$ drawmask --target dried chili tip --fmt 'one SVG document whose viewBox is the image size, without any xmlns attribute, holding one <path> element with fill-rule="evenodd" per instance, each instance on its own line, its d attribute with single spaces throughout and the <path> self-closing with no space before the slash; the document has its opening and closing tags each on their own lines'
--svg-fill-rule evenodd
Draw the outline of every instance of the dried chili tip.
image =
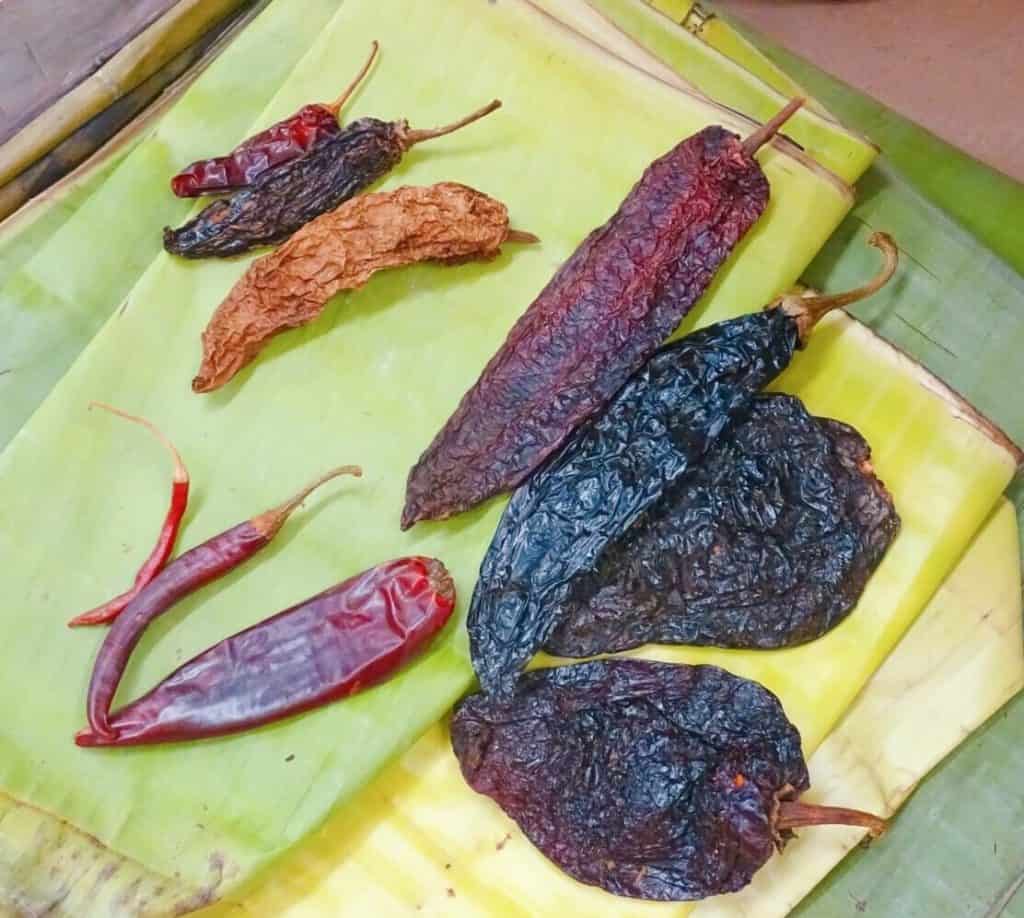
<svg viewBox="0 0 1024 918">
<path fill-rule="evenodd" d="M 808 295 L 788 294 L 769 305 L 766 309 L 779 308 L 796 323 L 801 347 L 805 344 L 811 330 L 828 312 L 853 304 L 874 294 L 890 280 L 898 267 L 900 250 L 890 235 L 883 232 L 876 232 L 868 239 L 868 243 L 881 251 L 885 260 L 875 276 L 866 283 L 852 290 L 837 294 Z"/>
<path fill-rule="evenodd" d="M 165 565 L 173 550 L 187 505 L 190 483 L 188 473 L 180 454 L 168 437 L 149 420 L 129 413 L 105 403 L 92 401 L 88 408 L 97 407 L 146 428 L 169 452 L 173 461 L 172 487 L 169 506 L 156 543 L 150 554 L 138 571 L 132 587 L 118 596 L 99 606 L 76 616 L 67 623 L 69 628 L 108 623 L 116 618 Z"/>
<path fill-rule="evenodd" d="M 335 468 L 306 485 L 296 494 L 275 507 L 213 537 L 184 553 L 172 562 L 132 600 L 107 633 L 97 655 L 87 694 L 87 717 L 92 732 L 109 740 L 116 736 L 109 723 L 110 707 L 130 656 L 149 623 L 199 588 L 220 578 L 251 558 L 270 543 L 290 515 L 314 490 L 330 480 L 343 475 L 359 477 L 363 474 L 360 466 L 346 465 Z"/>
</svg>

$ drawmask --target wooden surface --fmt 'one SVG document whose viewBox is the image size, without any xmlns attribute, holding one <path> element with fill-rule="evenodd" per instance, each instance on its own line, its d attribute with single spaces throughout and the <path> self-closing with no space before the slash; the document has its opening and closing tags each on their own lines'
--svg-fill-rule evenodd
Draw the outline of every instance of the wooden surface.
<svg viewBox="0 0 1024 918">
<path fill-rule="evenodd" d="M 778 42 L 914 120 L 983 161 L 1024 182 L 1024 0 L 717 0 L 717 8 L 749 23 Z"/>
<path fill-rule="evenodd" d="M 96 70 L 126 43 L 173 5 L 174 0 L 0 0 L 0 143 L 4 142 L 21 127 Z"/>
</svg>

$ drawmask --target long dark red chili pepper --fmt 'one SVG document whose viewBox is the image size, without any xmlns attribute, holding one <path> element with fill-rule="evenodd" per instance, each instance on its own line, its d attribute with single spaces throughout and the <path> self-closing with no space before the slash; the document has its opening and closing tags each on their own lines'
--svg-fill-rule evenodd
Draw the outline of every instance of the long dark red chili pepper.
<svg viewBox="0 0 1024 918">
<path fill-rule="evenodd" d="M 426 519 L 445 519 L 523 482 L 582 423 L 598 412 L 677 326 L 697 302 L 737 244 L 760 217 L 769 200 L 769 183 L 755 155 L 803 102 L 797 98 L 744 141 L 721 126 L 711 126 L 686 139 L 651 164 L 608 222 L 588 235 L 508 333 L 508 337 L 409 474 L 402 529 Z"/>
<path fill-rule="evenodd" d="M 172 178 L 170 187 L 177 197 L 192 197 L 229 191 L 248 186 L 261 174 L 303 155 L 326 138 L 340 132 L 339 112 L 366 75 L 378 51 L 378 43 L 374 41 L 368 58 L 360 71 L 337 99 L 329 104 L 315 103 L 307 105 L 291 116 L 246 139 L 228 154 L 192 163 Z"/>
<path fill-rule="evenodd" d="M 358 466 L 342 466 L 327 473 L 301 490 L 298 494 L 276 507 L 231 528 L 182 554 L 171 563 L 134 599 L 114 622 L 98 652 L 89 686 L 87 700 L 87 717 L 93 732 L 107 739 L 114 738 L 109 723 L 110 706 L 131 653 L 148 625 L 186 596 L 229 572 L 250 558 L 272 541 L 288 517 L 311 492 L 327 481 L 341 475 L 362 475 Z"/>
<path fill-rule="evenodd" d="M 93 402 L 89 407 L 98 407 L 145 427 L 165 446 L 172 456 L 174 467 L 170 503 L 156 543 L 150 554 L 137 573 L 133 586 L 127 591 L 99 606 L 68 621 L 70 627 L 107 623 L 116 618 L 141 591 L 161 570 L 172 553 L 187 505 L 190 483 L 186 467 L 173 443 L 150 421 L 103 403 Z"/>
<path fill-rule="evenodd" d="M 455 604 L 454 583 L 441 561 L 425 557 L 407 557 L 374 567 L 306 601 L 227 638 L 187 662 L 145 695 L 111 715 L 109 736 L 86 728 L 75 737 L 79 746 L 126 745 L 178 741 L 223 735 L 259 726 L 344 698 L 383 680 L 423 649 L 449 619 Z"/>
</svg>

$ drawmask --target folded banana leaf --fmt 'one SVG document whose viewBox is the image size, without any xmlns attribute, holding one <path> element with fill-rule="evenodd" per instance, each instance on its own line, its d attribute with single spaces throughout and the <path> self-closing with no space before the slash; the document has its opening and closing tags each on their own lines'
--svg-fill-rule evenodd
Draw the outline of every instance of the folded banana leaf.
<svg viewBox="0 0 1024 918">
<path fill-rule="evenodd" d="M 847 124 L 867 134 L 886 151 L 886 161 L 908 179 L 926 200 L 943 211 L 974 235 L 1020 274 L 1024 274 L 1024 222 L 1012 216 L 1024 212 L 1024 185 L 1008 176 L 977 161 L 963 151 L 780 46 L 743 23 L 729 21 L 744 35 L 750 36 L 762 53 L 807 87 Z"/>
<path fill-rule="evenodd" d="M 185 658 L 225 634 L 382 559 L 412 551 L 438 554 L 455 573 L 463 608 L 501 507 L 498 501 L 447 525 L 421 526 L 402 536 L 397 525 L 406 471 L 528 302 L 585 233 L 611 212 L 648 161 L 685 135 L 713 121 L 746 133 L 751 124 L 661 83 L 576 37 L 525 3 L 449 0 L 442 10 L 366 1 L 343 4 L 265 112 L 250 117 L 261 124 L 335 91 L 387 24 L 387 44 L 374 77 L 353 106 L 353 115 L 408 116 L 420 125 L 440 124 L 495 95 L 505 100 L 500 114 L 407 159 L 387 185 L 458 178 L 508 202 L 516 225 L 537 232 L 544 242 L 483 265 L 421 267 L 390 274 L 338 302 L 320 324 L 282 338 L 222 393 L 200 399 L 189 391 L 201 328 L 247 262 L 186 263 L 161 255 L 0 458 L 0 493 L 4 508 L 0 553 L 11 562 L 1 623 L 0 698 L 13 699 L 0 740 L 0 786 L 12 797 L 66 820 L 102 844 L 98 857 L 118 852 L 190 897 L 228 893 L 300 839 L 443 713 L 472 679 L 462 628 L 453 628 L 417 663 L 383 686 L 320 712 L 247 735 L 185 746 L 96 752 L 71 745 L 99 635 L 65 630 L 67 617 L 121 587 L 127 567 L 143 554 L 164 495 L 162 474 L 125 447 L 124 426 L 86 413 L 85 401 L 97 397 L 150 416 L 175 437 L 199 486 L 183 540 L 190 544 L 273 502 L 312 472 L 339 461 L 360 462 L 367 477 L 298 519 L 262 561 L 171 613 L 147 634 L 125 679 L 123 699 L 136 693 Z M 752 308 L 791 284 L 850 207 L 849 192 L 834 178 L 773 146 L 763 160 L 776 196 L 766 216 L 722 274 L 703 310 L 708 319 Z M 975 427 L 963 425 L 975 455 L 969 480 L 976 492 L 964 509 L 950 488 L 951 526 L 936 546 L 935 585 L 1003 487 L 1013 459 Z M 162 191 L 172 164 L 185 160 L 166 119 L 158 132 L 165 145 L 138 147 L 89 203 L 115 214 L 130 205 L 115 179 L 131 163 Z M 192 133 L 223 104 L 195 92 L 190 92 Z M 57 234 L 82 226 L 84 207 Z M 893 641 L 916 609 L 892 625 Z M 95 245 L 75 252 L 85 262 Z"/>
<path fill-rule="evenodd" d="M 295 918 L 406 914 L 457 916 L 608 915 L 620 918 L 692 915 L 696 918 L 781 918 L 859 842 L 863 830 L 837 828 L 806 830 L 758 873 L 746 891 L 689 906 L 618 899 L 569 880 L 541 856 L 497 806 L 468 788 L 452 755 L 446 722 L 432 727 L 414 747 L 302 844 L 238 904 L 245 913 Z M 813 787 L 808 798 L 864 807 L 891 814 L 927 770 L 1019 689 L 1024 679 L 1016 521 L 1011 507 L 1003 500 L 949 578 L 827 739 L 808 760 Z M 225 904 L 202 911 L 202 918 L 230 918 L 240 907 Z M 838 903 L 839 909 L 818 911 L 818 915 L 845 915 L 852 904 Z M 876 908 L 887 907 L 879 897 L 871 897 Z M 884 854 L 885 840 L 875 847 Z"/>
<path fill-rule="evenodd" d="M 340 0 L 277 0 L 237 39 L 104 182 L 102 194 L 90 194 L 31 257 L 0 277 L 0 309 L 6 328 L 0 339 L 0 445 L 5 446 L 124 298 L 161 248 L 160 227 L 181 221 L 194 205 L 170 195 L 167 183 L 176 168 L 201 156 L 222 152 L 244 137 L 255 118 L 338 7 Z M 339 89 L 335 87 L 319 87 L 330 99 Z"/>
</svg>

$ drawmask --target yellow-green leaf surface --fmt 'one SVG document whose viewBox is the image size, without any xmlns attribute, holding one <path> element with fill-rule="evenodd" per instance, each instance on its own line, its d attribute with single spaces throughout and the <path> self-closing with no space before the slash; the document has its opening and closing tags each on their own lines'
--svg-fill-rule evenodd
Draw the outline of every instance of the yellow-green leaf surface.
<svg viewBox="0 0 1024 918">
<path fill-rule="evenodd" d="M 236 915 L 272 915 L 288 918 L 402 915 L 520 918 L 537 915 L 681 916 L 692 910 L 694 918 L 780 918 L 838 863 L 859 838 L 859 830 L 842 828 L 808 829 L 759 872 L 750 886 L 740 894 L 715 898 L 696 906 L 647 904 L 612 897 L 572 881 L 552 866 L 490 800 L 473 792 L 464 782 L 450 748 L 447 727 L 439 723 L 348 806 L 344 807 L 237 906 L 223 904 L 202 912 L 202 918 L 229 918 Z M 1011 506 L 1003 500 L 946 582 L 809 763 L 813 786 L 806 799 L 843 803 L 891 814 L 925 773 L 1019 689 L 1024 679 L 1016 522 Z"/>
<path fill-rule="evenodd" d="M 493 264 L 455 267 L 426 266 L 392 272 L 337 302 L 316 325 L 282 336 L 252 367 L 216 395 L 198 398 L 189 391 L 205 320 L 245 268 L 246 260 L 195 263 L 160 256 L 0 459 L 0 552 L 7 562 L 0 675 L 0 697 L 13 699 L 0 738 L 0 786 L 15 797 L 58 815 L 148 870 L 193 888 L 229 891 L 317 826 L 336 802 L 349 796 L 447 709 L 471 678 L 461 622 L 398 679 L 323 711 L 244 736 L 184 746 L 121 750 L 78 750 L 70 740 L 82 722 L 85 687 L 101 634 L 64 629 L 66 618 L 118 591 L 148 548 L 167 493 L 165 459 L 118 420 L 86 412 L 86 401 L 96 397 L 149 416 L 175 438 L 197 482 L 182 544 L 192 544 L 275 502 L 316 471 L 340 462 L 363 463 L 367 476 L 318 495 L 259 562 L 186 602 L 147 633 L 127 674 L 121 698 L 128 699 L 210 642 L 370 565 L 412 551 L 440 555 L 455 573 L 463 611 L 500 510 L 499 502 L 443 525 L 421 525 L 403 536 L 397 527 L 406 472 L 517 317 L 588 230 L 608 217 L 648 162 L 686 135 L 713 121 L 746 132 L 750 124 L 679 92 L 589 45 L 522 2 L 451 0 L 440 6 L 346 2 L 265 112 L 252 116 L 261 125 L 336 91 L 373 38 L 387 38 L 376 71 L 351 110 L 428 126 L 445 122 L 497 95 L 506 103 L 500 112 L 470 129 L 414 151 L 386 185 L 447 179 L 467 182 L 508 202 L 515 225 L 541 235 L 540 246 L 513 246 Z M 849 208 L 850 196 L 839 183 L 772 148 L 762 154 L 774 195 L 769 210 L 720 277 L 703 311 L 720 316 L 756 307 L 792 283 Z M 152 182 L 163 182 L 180 157 L 161 145 L 146 150 Z M 212 118 L 223 99 L 214 99 L 205 112 Z M 971 481 L 987 477 L 981 461 Z"/>
<path fill-rule="evenodd" d="M 700 38 L 680 28 L 678 24 L 643 0 L 579 0 L 580 4 L 590 7 L 600 17 L 630 36 L 658 60 L 709 97 L 759 120 L 766 120 L 783 106 L 794 93 L 783 94 Z M 878 151 L 871 142 L 809 106 L 805 106 L 788 121 L 782 131 L 803 147 L 807 154 L 849 182 L 854 182 L 870 165 Z"/>
</svg>

